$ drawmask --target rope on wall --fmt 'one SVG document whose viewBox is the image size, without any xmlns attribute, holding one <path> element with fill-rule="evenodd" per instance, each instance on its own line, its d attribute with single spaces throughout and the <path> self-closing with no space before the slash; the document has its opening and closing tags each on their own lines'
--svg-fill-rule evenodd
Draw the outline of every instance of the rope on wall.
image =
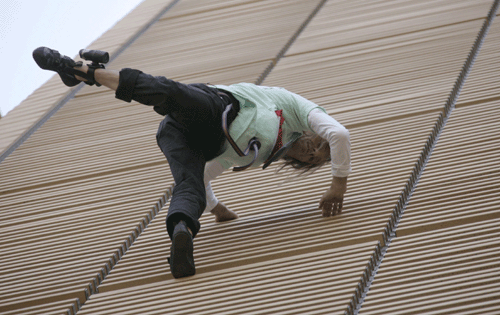
<svg viewBox="0 0 500 315">
<path fill-rule="evenodd" d="M 372 254 L 370 262 L 366 268 L 350 301 L 344 314 L 347 315 L 357 315 L 367 294 L 391 242 L 395 236 L 397 227 L 422 174 L 432 154 L 434 148 L 454 108 L 467 77 L 472 67 L 482 45 L 499 7 L 500 0 L 495 0 L 487 16 L 457 79 L 441 113 L 435 124 L 404 188 L 400 195 L 398 201 L 384 230 L 383 235 L 384 244 L 379 244 Z"/>
</svg>

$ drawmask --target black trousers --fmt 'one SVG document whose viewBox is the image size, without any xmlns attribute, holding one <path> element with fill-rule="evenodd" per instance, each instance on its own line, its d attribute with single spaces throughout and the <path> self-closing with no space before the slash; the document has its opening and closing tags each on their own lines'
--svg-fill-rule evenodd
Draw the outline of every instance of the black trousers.
<svg viewBox="0 0 500 315">
<path fill-rule="evenodd" d="M 206 194 L 204 182 L 204 170 L 206 162 L 214 158 L 220 154 L 225 138 L 222 128 L 222 114 L 228 104 L 233 103 L 233 108 L 228 115 L 228 124 L 234 120 L 239 109 L 239 103 L 228 93 L 229 97 L 219 95 L 217 89 L 209 87 L 204 84 L 184 84 L 162 77 L 157 77 L 145 74 L 140 71 L 126 68 L 120 71 L 119 85 L 116 94 L 116 98 L 129 102 L 133 100 L 146 105 L 154 106 L 155 111 L 166 116 L 160 124 L 157 135 L 157 142 L 168 161 L 175 183 L 166 221 L 167 230 L 171 239 L 175 223 L 181 220 L 185 221 L 195 236 L 200 229 L 199 220 L 206 206 Z"/>
</svg>

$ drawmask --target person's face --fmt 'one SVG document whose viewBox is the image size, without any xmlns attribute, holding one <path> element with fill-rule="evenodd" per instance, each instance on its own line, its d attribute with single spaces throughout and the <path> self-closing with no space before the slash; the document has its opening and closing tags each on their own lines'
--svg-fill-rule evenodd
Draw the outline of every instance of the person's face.
<svg viewBox="0 0 500 315">
<path fill-rule="evenodd" d="M 302 162 L 304 162 L 317 165 L 323 163 L 329 159 L 330 153 L 329 148 L 326 144 L 321 148 L 321 137 L 314 137 L 313 139 L 309 139 L 302 137 L 295 141 L 290 149 L 287 153 L 287 155 Z"/>
</svg>

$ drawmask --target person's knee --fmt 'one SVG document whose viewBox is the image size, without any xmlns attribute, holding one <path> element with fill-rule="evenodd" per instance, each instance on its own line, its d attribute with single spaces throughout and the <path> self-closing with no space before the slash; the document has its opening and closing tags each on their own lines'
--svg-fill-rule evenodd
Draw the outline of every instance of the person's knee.
<svg viewBox="0 0 500 315">
<path fill-rule="evenodd" d="M 159 147 L 163 149 L 164 144 L 167 139 L 174 139 L 179 140 L 185 130 L 183 130 L 183 126 L 181 125 L 172 118 L 171 115 L 167 115 L 162 121 L 159 125 L 156 136 L 157 143 Z"/>
<path fill-rule="evenodd" d="M 166 134 L 165 130 L 166 118 L 160 123 L 160 124 L 156 134 L 156 138 L 158 146 L 161 148 L 161 144 L 160 143 L 163 138 L 165 138 Z"/>
</svg>

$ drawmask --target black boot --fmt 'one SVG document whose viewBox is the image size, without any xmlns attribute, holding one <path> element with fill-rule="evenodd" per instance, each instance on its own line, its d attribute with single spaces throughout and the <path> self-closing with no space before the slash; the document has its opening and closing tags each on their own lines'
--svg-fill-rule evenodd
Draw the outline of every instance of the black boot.
<svg viewBox="0 0 500 315">
<path fill-rule="evenodd" d="M 180 221 L 175 227 L 172 237 L 172 243 L 170 257 L 168 260 L 170 265 L 171 272 L 174 278 L 179 278 L 194 275 L 196 271 L 193 255 L 193 239 L 191 234 L 188 229 L 187 225 L 184 221 Z"/>
<path fill-rule="evenodd" d="M 104 69 L 106 67 L 98 62 L 94 62 L 88 65 L 88 69 L 87 74 L 77 69 L 82 66 L 82 62 L 76 62 L 67 56 L 61 55 L 58 51 L 45 47 L 39 47 L 33 51 L 33 57 L 40 68 L 57 72 L 61 78 L 64 84 L 71 87 L 80 83 L 81 81 L 75 78 L 76 75 L 85 79 L 84 84 L 102 86 L 95 81 L 94 74 L 95 70 L 100 68 Z M 96 51 L 85 51 L 88 52 L 97 52 L 106 54 L 109 61 L 109 56 L 106 52 Z"/>
<path fill-rule="evenodd" d="M 71 74 L 68 70 L 74 67 L 83 64 L 81 63 L 77 63 L 73 60 L 67 56 L 61 55 L 58 51 L 50 49 L 46 47 L 39 47 L 33 51 L 33 58 L 40 68 L 57 72 L 61 78 L 64 84 L 71 87 L 76 85 L 80 83 L 81 81 L 75 78 L 74 74 Z"/>
</svg>

